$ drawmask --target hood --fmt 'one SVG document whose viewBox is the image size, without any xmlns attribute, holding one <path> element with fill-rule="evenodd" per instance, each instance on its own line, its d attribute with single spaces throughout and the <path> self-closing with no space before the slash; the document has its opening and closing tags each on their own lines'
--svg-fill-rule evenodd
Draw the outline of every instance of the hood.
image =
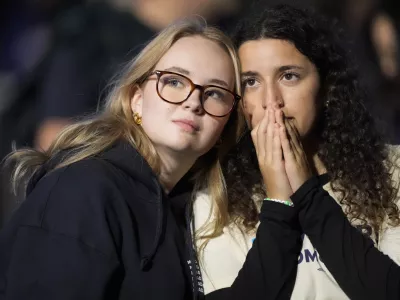
<svg viewBox="0 0 400 300">
<path fill-rule="evenodd" d="M 176 204 L 175 208 L 181 211 L 187 210 L 186 219 L 189 220 L 190 216 L 187 204 L 189 202 L 193 185 L 188 185 L 187 175 L 178 183 L 168 196 L 164 193 L 156 175 L 147 162 L 135 148 L 129 143 L 125 141 L 119 141 L 111 147 L 103 152 L 93 157 L 86 159 L 99 159 L 104 162 L 108 163 L 121 170 L 128 176 L 140 182 L 147 188 L 149 195 L 145 198 L 152 203 L 156 211 L 156 225 L 151 246 L 147 247 L 143 251 L 141 258 L 141 270 L 147 270 L 151 268 L 153 258 L 157 251 L 162 236 L 165 212 L 164 211 L 163 199 L 167 198 L 174 205 Z M 30 194 L 41 178 L 53 170 L 55 166 L 70 156 L 74 151 L 74 149 L 70 149 L 60 152 L 49 160 L 36 171 L 29 182 L 26 191 L 26 195 Z"/>
</svg>

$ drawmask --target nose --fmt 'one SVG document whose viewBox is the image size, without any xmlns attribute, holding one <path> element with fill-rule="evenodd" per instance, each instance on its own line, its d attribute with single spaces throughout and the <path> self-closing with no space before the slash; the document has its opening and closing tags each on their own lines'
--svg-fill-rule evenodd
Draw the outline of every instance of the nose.
<svg viewBox="0 0 400 300">
<path fill-rule="evenodd" d="M 262 101 L 262 105 L 264 109 L 269 109 L 267 108 L 275 109 L 283 107 L 284 103 L 283 102 L 283 98 L 278 86 L 277 86 L 273 84 L 270 84 L 265 87 L 264 95 Z"/>
<path fill-rule="evenodd" d="M 201 91 L 197 88 L 191 94 L 187 100 L 183 102 L 183 106 L 184 108 L 193 112 L 197 114 L 201 114 L 204 112 L 202 107 L 201 100 L 202 95 Z"/>
</svg>

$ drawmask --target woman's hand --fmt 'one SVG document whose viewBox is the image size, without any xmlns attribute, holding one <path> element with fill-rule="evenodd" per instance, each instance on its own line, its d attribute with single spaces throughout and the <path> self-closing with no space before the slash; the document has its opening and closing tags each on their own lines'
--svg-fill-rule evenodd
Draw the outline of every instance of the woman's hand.
<svg viewBox="0 0 400 300">
<path fill-rule="evenodd" d="M 296 128 L 291 120 L 285 119 L 281 110 L 277 115 L 277 121 L 280 125 L 279 135 L 281 141 L 284 161 L 285 169 L 290 185 L 294 194 L 308 179 L 312 177 L 312 173 L 309 165 L 308 160 L 301 143 L 299 134 Z"/>
<path fill-rule="evenodd" d="M 262 174 L 268 197 L 283 200 L 289 200 L 293 192 L 288 177 L 286 173 L 285 164 L 283 157 L 281 140 L 280 136 L 281 126 L 276 122 L 279 112 L 280 111 L 267 109 L 260 123 L 252 130 L 251 134 L 253 142 L 255 146 L 260 169 Z"/>
</svg>

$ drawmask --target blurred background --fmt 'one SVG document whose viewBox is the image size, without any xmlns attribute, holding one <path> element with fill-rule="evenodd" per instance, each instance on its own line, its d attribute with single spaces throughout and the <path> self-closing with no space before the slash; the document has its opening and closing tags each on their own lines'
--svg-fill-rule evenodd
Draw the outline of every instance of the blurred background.
<svg viewBox="0 0 400 300">
<path fill-rule="evenodd" d="M 46 149 L 60 130 L 78 117 L 93 113 L 107 94 L 110 80 L 157 32 L 175 20 L 193 14 L 202 15 L 209 23 L 217 26 L 229 33 L 233 31 L 238 19 L 244 16 L 256 7 L 285 3 L 303 7 L 311 7 L 339 21 L 346 35 L 351 41 L 348 46 L 354 54 L 369 100 L 369 108 L 376 117 L 389 142 L 397 145 L 400 141 L 400 35 L 400 1 L 394 0 L 103 0 L 1 0 L 0 5 L 0 159 L 4 158 L 14 147 L 30 146 L 39 149 Z M 11 194 L 7 181 L 9 177 L 6 170 L 2 169 L 0 181 L 0 228 L 18 203 L 18 199 Z"/>
</svg>

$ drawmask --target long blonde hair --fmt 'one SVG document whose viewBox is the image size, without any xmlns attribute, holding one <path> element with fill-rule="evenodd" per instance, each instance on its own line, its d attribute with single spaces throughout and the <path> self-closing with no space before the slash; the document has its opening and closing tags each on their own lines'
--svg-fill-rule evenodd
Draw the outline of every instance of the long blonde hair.
<svg viewBox="0 0 400 300">
<path fill-rule="evenodd" d="M 240 94 L 240 77 L 238 57 L 234 47 L 229 38 L 216 28 L 208 27 L 205 22 L 197 19 L 179 21 L 168 27 L 158 34 L 127 66 L 121 77 L 115 84 L 102 110 L 94 116 L 66 127 L 55 140 L 47 151 L 42 152 L 31 149 L 23 149 L 12 152 L 6 159 L 6 164 L 12 164 L 14 168 L 11 178 L 11 182 L 14 189 L 30 180 L 38 169 L 62 151 L 68 149 L 73 149 L 73 151 L 67 151 L 68 155 L 59 158 L 55 165 L 49 171 L 69 165 L 84 159 L 98 154 L 110 147 L 119 139 L 125 139 L 139 151 L 157 175 L 160 170 L 160 160 L 155 148 L 141 127 L 134 122 L 130 105 L 130 100 L 138 85 L 144 82 L 154 68 L 157 63 L 176 41 L 183 37 L 192 36 L 201 36 L 217 43 L 229 54 L 232 60 L 235 72 L 235 92 Z M 214 201 L 214 214 L 216 218 L 213 237 L 221 233 L 223 228 L 228 222 L 228 207 L 226 187 L 221 168 L 220 161 L 229 149 L 235 145 L 244 124 L 239 104 L 229 118 L 221 137 L 221 144 L 200 157 L 192 169 L 195 183 L 195 192 L 200 189 L 207 189 Z"/>
</svg>

